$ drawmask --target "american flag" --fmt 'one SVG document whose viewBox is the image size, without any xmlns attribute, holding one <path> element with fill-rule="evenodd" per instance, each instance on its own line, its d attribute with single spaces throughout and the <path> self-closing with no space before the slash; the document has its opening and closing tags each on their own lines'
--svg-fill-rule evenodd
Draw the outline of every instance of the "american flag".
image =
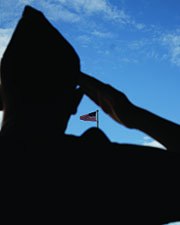
<svg viewBox="0 0 180 225">
<path fill-rule="evenodd" d="M 80 120 L 89 121 L 96 122 L 97 121 L 96 118 L 96 111 L 94 112 L 80 116 Z"/>
</svg>

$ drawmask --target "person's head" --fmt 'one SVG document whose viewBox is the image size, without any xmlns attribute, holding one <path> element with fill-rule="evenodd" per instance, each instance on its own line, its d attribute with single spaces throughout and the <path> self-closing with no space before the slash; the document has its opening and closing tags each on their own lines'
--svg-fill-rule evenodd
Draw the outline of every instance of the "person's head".
<svg viewBox="0 0 180 225">
<path fill-rule="evenodd" d="M 62 127 L 67 125 L 64 124 L 71 114 L 75 112 L 77 105 L 76 90 L 78 75 L 80 72 L 80 64 L 78 56 L 72 47 L 52 25 L 47 20 L 42 13 L 30 7 L 26 7 L 22 17 L 17 26 L 9 44 L 3 56 L 1 64 L 1 74 L 3 98 L 3 103 L 5 106 L 19 110 L 23 110 L 23 108 L 34 110 L 41 110 L 51 112 L 62 121 Z"/>
</svg>

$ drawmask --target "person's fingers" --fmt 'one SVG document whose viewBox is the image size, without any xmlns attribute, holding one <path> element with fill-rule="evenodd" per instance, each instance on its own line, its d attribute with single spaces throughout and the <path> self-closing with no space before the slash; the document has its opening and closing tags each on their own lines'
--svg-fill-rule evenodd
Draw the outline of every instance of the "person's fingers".
<svg viewBox="0 0 180 225">
<path fill-rule="evenodd" d="M 103 87 L 104 84 L 94 78 L 91 77 L 87 75 L 82 73 L 79 80 L 79 83 L 85 94 L 98 105 L 99 105 L 98 92 L 98 91 L 102 91 Z"/>
<path fill-rule="evenodd" d="M 100 88 L 104 85 L 102 82 L 88 75 L 81 72 L 80 76 L 79 77 L 79 81 L 82 85 L 83 83 L 83 86 L 89 87 Z"/>
<path fill-rule="evenodd" d="M 119 123 L 120 123 L 126 126 L 130 127 L 128 120 L 129 120 L 129 115 L 133 109 L 132 104 L 123 93 L 115 89 L 109 85 L 103 83 L 87 75 L 82 73 L 80 77 L 80 85 L 86 95 L 102 108 L 102 110 L 106 113 L 113 119 Z"/>
<path fill-rule="evenodd" d="M 90 98 L 98 105 L 102 108 L 105 113 L 110 114 L 111 114 L 112 110 L 112 104 L 114 100 L 113 98 L 114 92 L 115 91 L 112 87 L 101 82 L 97 80 L 96 79 L 82 73 L 80 80 L 80 84 L 82 88 L 86 95 Z"/>
</svg>

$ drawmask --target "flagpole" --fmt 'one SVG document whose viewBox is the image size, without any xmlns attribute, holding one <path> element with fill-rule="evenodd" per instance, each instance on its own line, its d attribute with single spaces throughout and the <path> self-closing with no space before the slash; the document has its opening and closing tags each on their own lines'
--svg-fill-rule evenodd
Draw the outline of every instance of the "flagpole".
<svg viewBox="0 0 180 225">
<path fill-rule="evenodd" d="M 95 111 L 97 112 L 97 128 L 99 128 L 99 110 Z"/>
</svg>

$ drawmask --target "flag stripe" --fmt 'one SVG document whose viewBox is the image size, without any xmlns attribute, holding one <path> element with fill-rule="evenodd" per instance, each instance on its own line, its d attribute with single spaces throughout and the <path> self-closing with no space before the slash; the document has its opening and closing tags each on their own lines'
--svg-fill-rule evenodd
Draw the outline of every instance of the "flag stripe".
<svg viewBox="0 0 180 225">
<path fill-rule="evenodd" d="M 96 112 L 94 112 L 80 116 L 80 120 L 89 121 L 96 122 Z"/>
</svg>

